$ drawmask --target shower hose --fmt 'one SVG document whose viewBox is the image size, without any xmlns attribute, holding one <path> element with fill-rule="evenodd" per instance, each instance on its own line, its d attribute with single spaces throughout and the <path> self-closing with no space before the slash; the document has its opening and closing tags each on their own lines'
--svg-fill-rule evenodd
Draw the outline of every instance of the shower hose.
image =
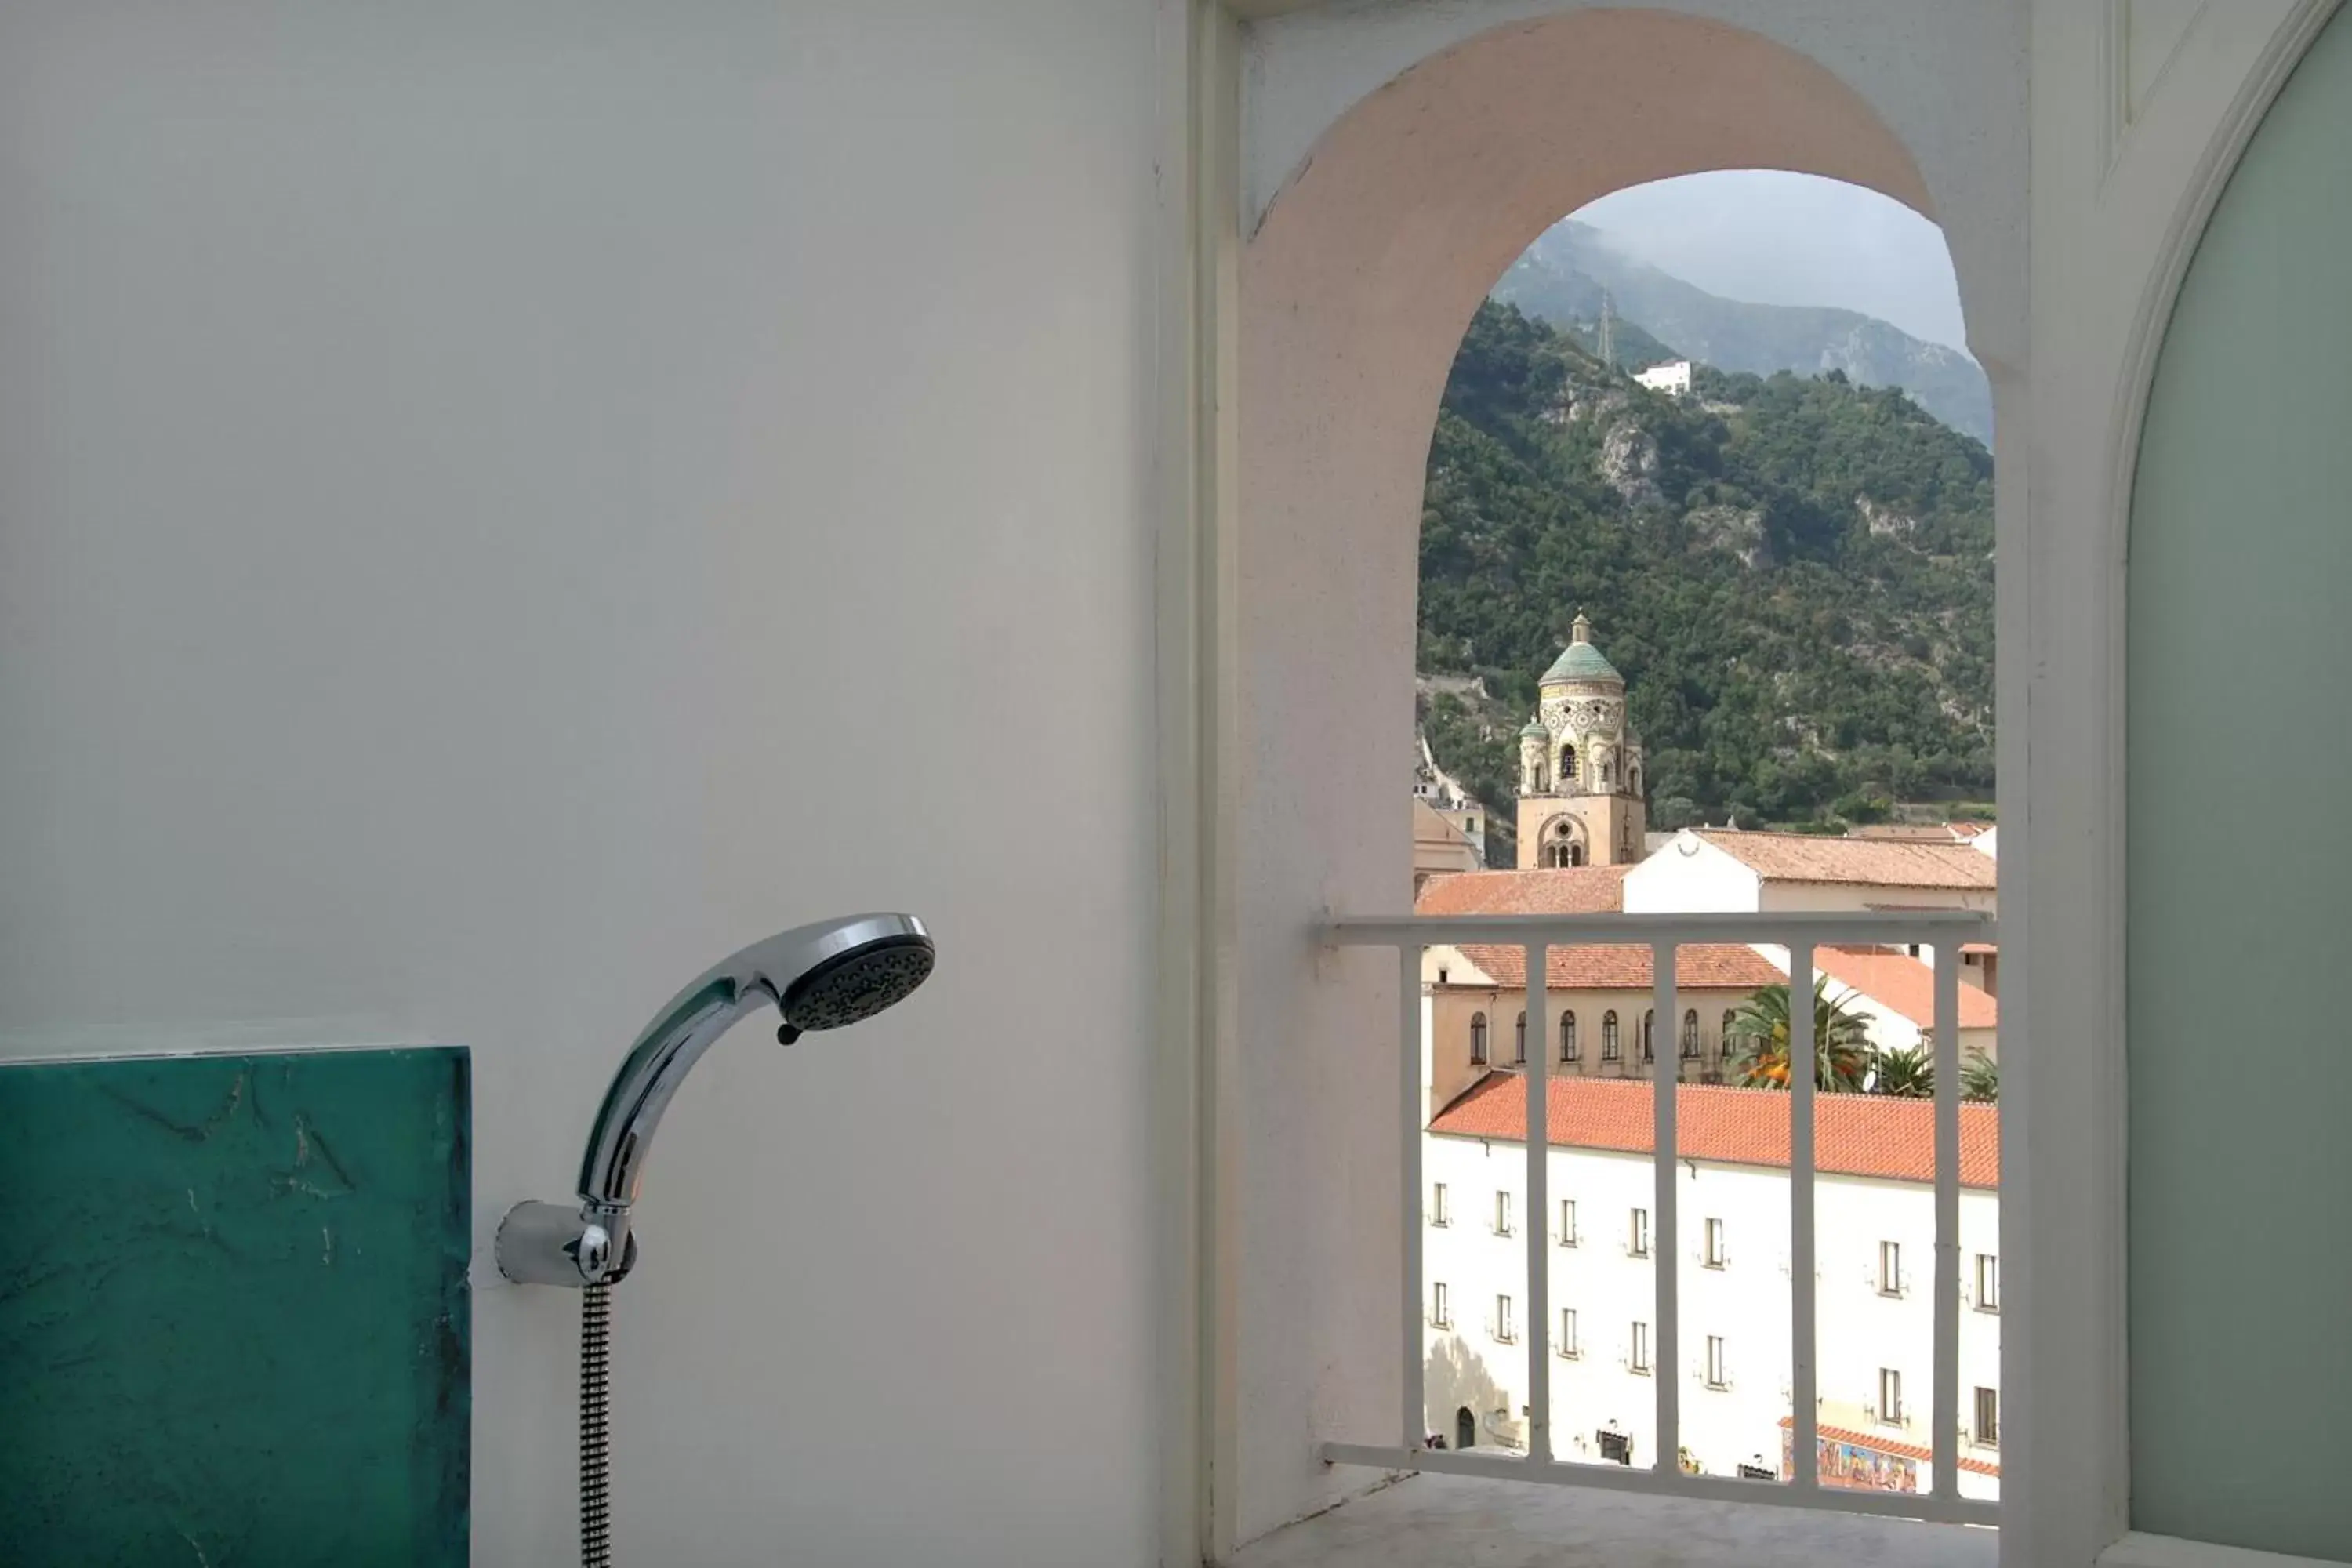
<svg viewBox="0 0 2352 1568">
<path fill-rule="evenodd" d="M 581 1551 L 583 1568 L 610 1568 L 609 1487 L 610 1347 L 611 1285 L 596 1283 L 583 1290 L 581 1331 L 580 1463 Z"/>
</svg>

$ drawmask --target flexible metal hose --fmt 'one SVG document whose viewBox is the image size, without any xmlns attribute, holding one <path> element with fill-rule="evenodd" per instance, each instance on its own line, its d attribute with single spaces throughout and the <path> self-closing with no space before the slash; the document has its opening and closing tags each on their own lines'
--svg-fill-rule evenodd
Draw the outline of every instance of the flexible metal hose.
<svg viewBox="0 0 2352 1568">
<path fill-rule="evenodd" d="M 595 1284 L 583 1290 L 581 1332 L 580 1438 L 580 1521 L 583 1568 L 608 1568 L 611 1562 L 609 1519 L 610 1314 L 610 1285 Z"/>
</svg>

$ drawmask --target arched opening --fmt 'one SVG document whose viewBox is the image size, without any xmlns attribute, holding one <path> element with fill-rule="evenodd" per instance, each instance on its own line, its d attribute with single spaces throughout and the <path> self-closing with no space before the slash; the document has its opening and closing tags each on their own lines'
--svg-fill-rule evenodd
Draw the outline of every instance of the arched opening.
<svg viewBox="0 0 2352 1568">
<path fill-rule="evenodd" d="M 1683 1021 L 1680 1048 L 1680 1056 L 1685 1059 L 1696 1059 L 1700 1055 L 1700 1035 L 1699 1016 L 1696 1009 L 1685 1011 Z"/>
<path fill-rule="evenodd" d="M 1654 1060 L 1655 1009 L 1645 1009 L 1643 1017 L 1641 1030 L 1642 1060 L 1646 1063 Z"/>
<path fill-rule="evenodd" d="M 1486 1065 L 1488 1060 L 1487 1019 L 1484 1011 L 1474 1013 L 1470 1024 L 1470 1060 L 1473 1066 Z"/>
<path fill-rule="evenodd" d="M 1528 1058 L 1528 1014 L 1523 1010 L 1517 1015 L 1514 1065 L 1525 1067 Z"/>
<path fill-rule="evenodd" d="M 1242 1032 L 1304 1026 L 1308 1036 L 1281 1067 L 1245 1065 L 1243 1100 L 1303 1069 L 1345 1072 L 1366 1039 L 1393 1033 L 1393 988 L 1361 986 L 1362 966 L 1327 965 L 1309 975 L 1288 935 L 1326 910 L 1393 908 L 1399 888 L 1361 850 L 1388 837 L 1399 791 L 1356 721 L 1393 705 L 1413 677 L 1418 539 L 1432 425 L 1463 331 L 1509 260 L 1561 216 L 1613 189 L 1701 170 L 1755 167 L 1808 170 L 1873 188 L 1932 216 L 1928 182 L 1871 104 L 1820 63 L 1749 32 L 1666 12 L 1588 9 L 1513 23 L 1432 55 L 1359 99 L 1328 130 L 1304 137 L 1286 182 L 1262 182 L 1248 205 L 1239 281 L 1239 530 L 1251 568 L 1236 590 L 1234 636 L 1248 684 L 1238 745 L 1252 775 L 1237 855 L 1250 869 L 1256 931 L 1244 931 Z M 1240 1474 L 1279 1473 L 1301 1417 L 1321 1431 L 1381 1430 L 1395 1390 L 1370 1377 L 1331 1400 L 1310 1375 L 1278 1373 L 1252 1395 L 1289 1426 L 1242 1425 Z M 1282 1237 L 1304 1230 L 1305 1194 L 1254 1206 L 1246 1226 L 1279 1263 L 1243 1289 L 1272 1320 L 1310 1268 L 1377 1273 L 1381 1248 L 1346 1242 L 1309 1261 L 1282 1254 Z M 1613 815 L 1594 821 L 1610 848 L 1519 845 L 1517 864 L 1567 868 L 1640 851 L 1640 834 Z M 1373 1133 L 1371 1112 L 1334 1105 L 1302 1160 L 1335 1160 Z M 1374 1365 L 1387 1346 L 1350 1327 L 1330 1330 L 1331 1360 Z M 1489 843 L 1508 846 L 1514 824 L 1503 800 L 1486 800 Z M 1622 1061 L 1622 1017 L 1603 1018 L 1603 1060 Z M 1300 1502 L 1286 1496 L 1278 1507 L 1244 1499 L 1245 1517 L 1270 1521 Z M 1510 763 L 1559 761 L 1530 740 Z M 1599 779 L 1588 743 L 1575 760 L 1587 788 Z M 1640 768 L 1643 789 L 1657 789 L 1664 773 L 1654 757 Z M 1633 784 L 1622 752 L 1612 777 Z"/>
<path fill-rule="evenodd" d="M 1578 780 L 1578 758 L 1575 747 L 1571 744 L 1562 746 L 1559 752 L 1557 787 L 1563 793 L 1574 793 Z"/>
<path fill-rule="evenodd" d="M 1455 1419 L 1454 1446 L 1457 1449 L 1469 1449 L 1475 1445 L 1477 1429 L 1475 1418 L 1472 1411 L 1465 1406 L 1457 1408 Z"/>
<path fill-rule="evenodd" d="M 1559 1026 L 1559 1059 L 1565 1063 L 1577 1061 L 1580 1056 L 1576 1016 L 1572 1010 L 1562 1010 Z"/>
</svg>

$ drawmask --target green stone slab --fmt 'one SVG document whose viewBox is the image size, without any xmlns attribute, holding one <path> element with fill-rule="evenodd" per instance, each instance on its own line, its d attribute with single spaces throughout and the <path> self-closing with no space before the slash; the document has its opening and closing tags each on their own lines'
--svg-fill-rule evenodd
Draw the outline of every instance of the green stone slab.
<svg viewBox="0 0 2352 1568">
<path fill-rule="evenodd" d="M 0 1067 L 0 1561 L 15 1568 L 106 1564 L 407 1564 L 464 1568 L 468 1552 L 470 1128 L 469 1059 L 466 1050 L 434 1048 L 102 1060 Z"/>
</svg>

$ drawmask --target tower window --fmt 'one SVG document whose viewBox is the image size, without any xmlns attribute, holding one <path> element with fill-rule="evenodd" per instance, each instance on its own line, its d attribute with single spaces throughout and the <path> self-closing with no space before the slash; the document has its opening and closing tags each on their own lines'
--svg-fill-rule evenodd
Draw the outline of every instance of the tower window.
<svg viewBox="0 0 2352 1568">
<path fill-rule="evenodd" d="M 1470 1058 L 1472 1065 L 1485 1065 L 1488 1060 L 1487 1041 L 1487 1021 L 1484 1012 L 1474 1013 L 1470 1025 Z"/>
<path fill-rule="evenodd" d="M 1573 745 L 1564 745 L 1560 750 L 1559 777 L 1560 786 L 1564 789 L 1571 789 L 1577 778 L 1577 756 Z"/>
<path fill-rule="evenodd" d="M 1604 1015 L 1601 1026 L 1602 1043 L 1601 1057 L 1602 1061 L 1616 1061 L 1621 1059 L 1622 1054 L 1619 1035 L 1619 1020 L 1615 1010 L 1609 1010 Z"/>
</svg>

